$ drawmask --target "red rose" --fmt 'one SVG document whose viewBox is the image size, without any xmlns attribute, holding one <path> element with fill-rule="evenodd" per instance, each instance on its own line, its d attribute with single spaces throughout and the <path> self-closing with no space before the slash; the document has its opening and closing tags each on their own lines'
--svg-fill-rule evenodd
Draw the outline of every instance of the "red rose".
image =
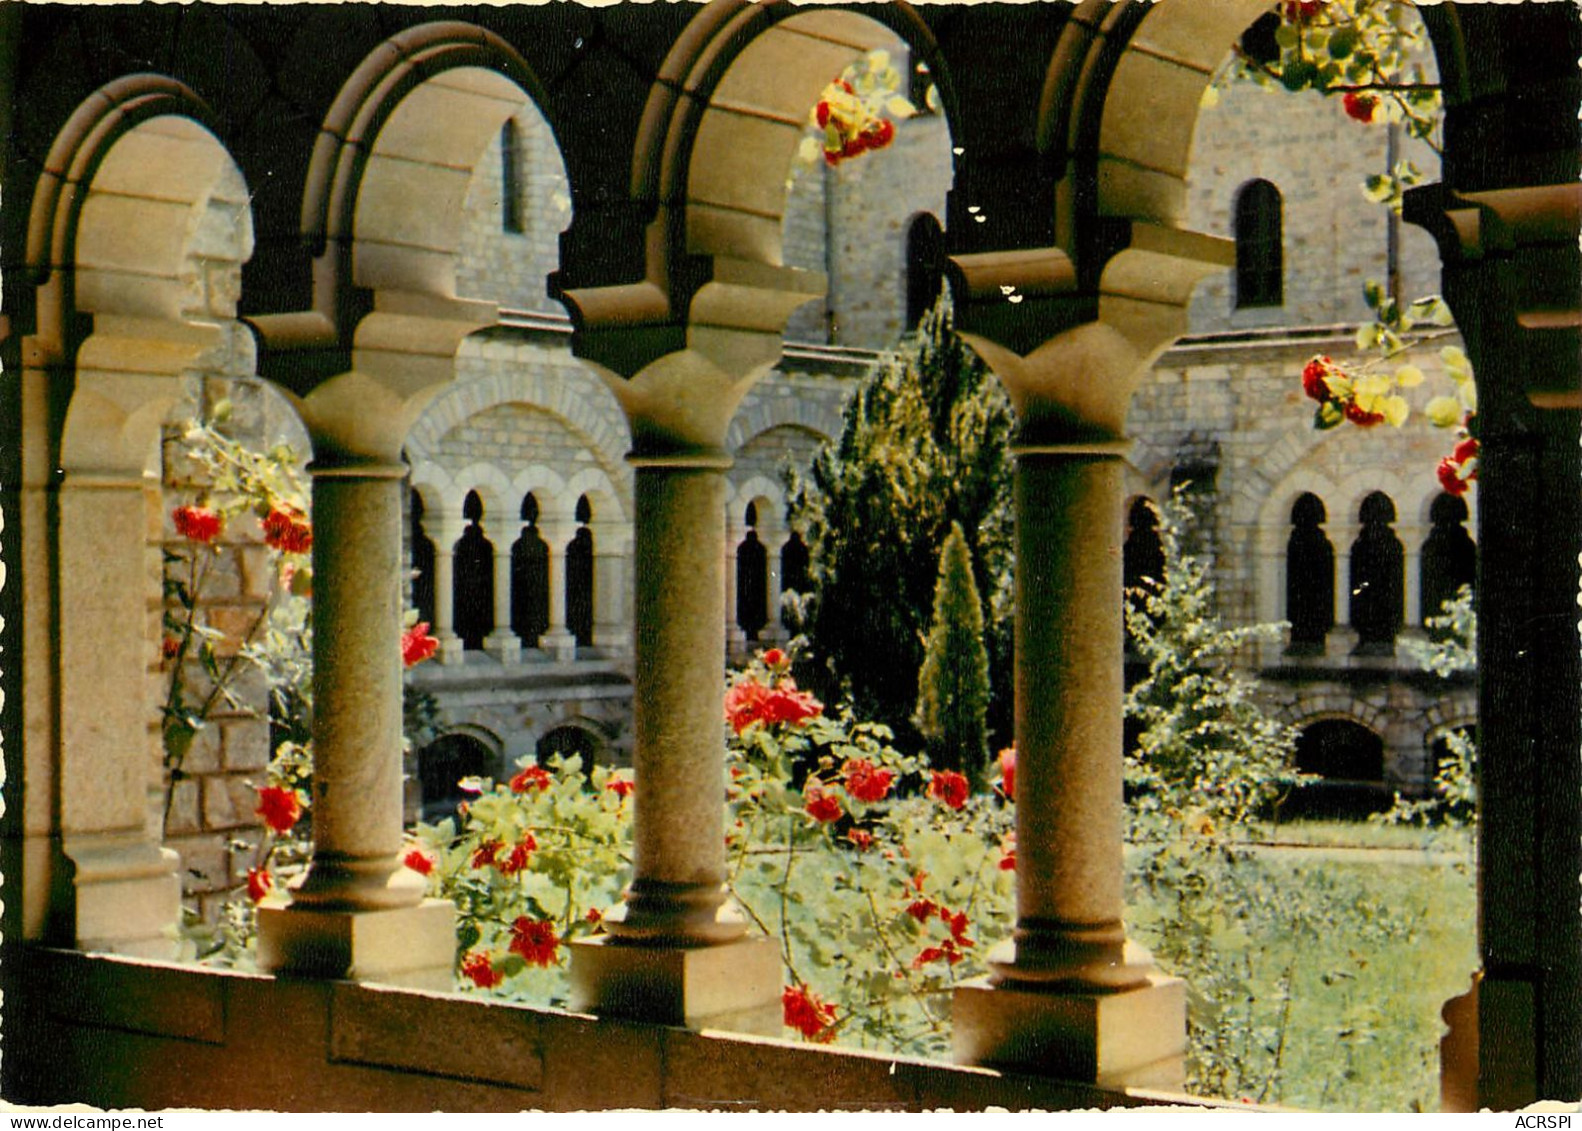
<svg viewBox="0 0 1582 1131">
<path fill-rule="evenodd" d="M 1343 97 L 1343 107 L 1346 114 L 1355 121 L 1366 124 L 1371 123 L 1380 100 L 1375 96 L 1367 93 L 1348 92 Z"/>
<path fill-rule="evenodd" d="M 826 128 L 830 117 L 830 107 L 827 101 L 820 100 L 815 109 L 815 117 L 819 128 Z"/>
<path fill-rule="evenodd" d="M 1458 464 L 1463 464 L 1478 457 L 1480 450 L 1479 440 L 1469 437 L 1460 441 L 1453 450 L 1450 458 Z"/>
<path fill-rule="evenodd" d="M 863 759 L 848 759 L 841 770 L 847 792 L 856 800 L 867 803 L 882 801 L 888 794 L 896 777 L 892 771 L 875 767 L 870 761 Z"/>
<path fill-rule="evenodd" d="M 1324 403 L 1330 400 L 1332 395 L 1326 380 L 1331 364 L 1329 357 L 1319 355 L 1309 360 L 1302 371 L 1302 382 L 1304 393 L 1311 399 L 1320 403 Z"/>
<path fill-rule="evenodd" d="M 1008 801 L 1014 801 L 1015 795 L 1016 749 L 1014 745 L 1001 750 L 999 754 L 999 761 L 1001 772 L 1000 790 Z"/>
<path fill-rule="evenodd" d="M 835 1008 L 824 1002 L 805 985 L 784 987 L 782 998 L 784 1024 L 800 1033 L 806 1038 L 822 1042 L 830 1039 L 833 1035 L 832 1027 L 836 1019 Z"/>
<path fill-rule="evenodd" d="M 164 636 L 161 642 L 161 652 L 163 657 L 167 659 L 174 658 L 180 650 L 181 644 L 177 638 L 170 636 Z"/>
<path fill-rule="evenodd" d="M 501 842 L 492 839 L 481 842 L 475 849 L 470 857 L 469 866 L 474 869 L 481 869 L 495 864 L 499 851 L 504 847 Z"/>
<path fill-rule="evenodd" d="M 933 771 L 927 791 L 929 797 L 943 803 L 952 810 L 959 810 L 964 807 L 969 795 L 969 784 L 963 775 L 954 771 Z"/>
<path fill-rule="evenodd" d="M 999 870 L 1015 871 L 1016 867 L 1016 856 L 1017 850 L 1016 835 L 1013 829 L 1001 842 L 1002 856 L 998 863 Z"/>
<path fill-rule="evenodd" d="M 773 648 L 762 654 L 762 660 L 764 664 L 772 668 L 779 667 L 785 664 L 787 658 L 784 652 L 777 648 Z"/>
<path fill-rule="evenodd" d="M 783 678 L 768 696 L 762 709 L 765 722 L 782 722 L 799 726 L 822 713 L 822 704 L 809 693 L 798 691 L 790 678 Z"/>
<path fill-rule="evenodd" d="M 438 649 L 439 644 L 438 639 L 428 633 L 429 627 L 428 622 L 419 622 L 403 632 L 401 643 L 401 652 L 403 664 L 408 669 L 434 656 Z"/>
<path fill-rule="evenodd" d="M 1344 410 L 1344 417 L 1360 427 L 1370 427 L 1384 422 L 1386 418 L 1382 413 L 1364 411 L 1354 400 L 1346 404 Z"/>
<path fill-rule="evenodd" d="M 470 951 L 464 957 L 461 964 L 461 974 L 471 979 L 476 986 L 483 989 L 490 989 L 500 984 L 503 980 L 503 975 L 496 971 L 488 955 L 480 952 Z"/>
<path fill-rule="evenodd" d="M 740 734 L 754 722 L 801 724 L 822 713 L 822 704 L 810 694 L 798 691 L 791 678 L 783 678 L 772 688 L 747 675 L 727 690 L 724 701 L 725 717 L 735 733 Z"/>
<path fill-rule="evenodd" d="M 939 910 L 938 906 L 934 901 L 920 898 L 913 901 L 906 909 L 906 913 L 910 915 L 920 923 L 925 923 Z"/>
<path fill-rule="evenodd" d="M 602 912 L 596 908 L 589 908 L 585 916 L 585 920 L 591 925 L 597 927 L 602 924 Z"/>
<path fill-rule="evenodd" d="M 632 794 L 635 789 L 635 782 L 629 778 L 617 776 L 612 776 L 607 783 L 605 788 L 615 794 L 618 798 L 623 800 Z"/>
<path fill-rule="evenodd" d="M 178 533 L 191 541 L 202 543 L 211 543 L 219 534 L 223 525 L 219 515 L 210 508 L 190 506 L 176 507 L 172 514 L 174 524 Z"/>
<path fill-rule="evenodd" d="M 1461 465 L 1449 457 L 1444 457 L 1439 463 L 1436 470 L 1437 477 L 1441 487 L 1446 492 L 1453 495 L 1463 495 L 1468 491 L 1470 480 L 1462 478 L 1460 473 Z"/>
<path fill-rule="evenodd" d="M 911 964 L 913 969 L 920 969 L 929 963 L 943 959 L 953 966 L 964 957 L 950 940 L 945 940 L 941 945 L 926 947 L 914 958 Z"/>
<path fill-rule="evenodd" d="M 508 949 L 520 955 L 531 965 L 547 967 L 555 963 L 560 940 L 555 931 L 553 922 L 549 920 L 534 920 L 522 915 L 516 919 L 512 927 L 512 938 Z"/>
<path fill-rule="evenodd" d="M 949 915 L 942 911 L 941 918 L 947 921 L 951 937 L 957 944 L 964 946 L 970 946 L 974 945 L 973 941 L 965 937 L 970 923 L 964 911 Z"/>
<path fill-rule="evenodd" d="M 874 845 L 875 839 L 871 833 L 862 829 L 852 829 L 846 835 L 846 839 L 860 851 L 867 851 Z"/>
<path fill-rule="evenodd" d="M 863 132 L 863 137 L 869 150 L 881 149 L 889 145 L 894 138 L 895 130 L 894 124 L 887 119 L 880 118 L 873 126 Z"/>
<path fill-rule="evenodd" d="M 538 847 L 536 840 L 531 834 L 527 834 L 523 839 L 514 846 L 503 861 L 496 857 L 496 865 L 503 874 L 508 876 L 517 874 L 527 869 L 532 854 Z"/>
<path fill-rule="evenodd" d="M 290 831 L 298 821 L 303 811 L 300 795 L 294 790 L 278 786 L 257 788 L 259 804 L 254 813 L 262 818 L 266 826 L 277 834 L 284 834 Z"/>
<path fill-rule="evenodd" d="M 272 875 L 267 868 L 248 868 L 246 884 L 249 898 L 256 903 L 260 901 L 273 890 L 274 884 Z"/>
<path fill-rule="evenodd" d="M 272 508 L 261 521 L 266 545 L 282 552 L 298 554 L 309 552 L 312 544 L 312 533 L 304 515 L 293 507 Z"/>
<path fill-rule="evenodd" d="M 407 851 L 403 858 L 403 864 L 406 868 L 425 876 L 431 875 L 435 867 L 435 860 L 426 850 L 420 847 L 414 846 Z"/>
<path fill-rule="evenodd" d="M 837 797 L 828 791 L 814 779 L 810 779 L 804 788 L 805 811 L 819 823 L 829 823 L 837 820 L 844 814 Z"/>
<path fill-rule="evenodd" d="M 512 792 L 520 794 L 525 793 L 532 789 L 543 791 L 549 789 L 553 783 L 553 779 L 549 772 L 537 764 L 533 764 L 526 767 L 510 779 L 509 787 Z"/>
</svg>

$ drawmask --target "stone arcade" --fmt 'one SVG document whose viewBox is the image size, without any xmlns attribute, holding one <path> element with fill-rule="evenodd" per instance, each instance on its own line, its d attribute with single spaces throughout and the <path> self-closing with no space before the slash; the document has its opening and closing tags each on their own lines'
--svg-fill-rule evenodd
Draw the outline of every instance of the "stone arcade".
<svg viewBox="0 0 1582 1131">
<path fill-rule="evenodd" d="M 4 126 L 4 590 L 6 1098 L 25 1102 L 338 1108 L 1093 1105 L 1149 1102 L 1140 1086 L 1169 1086 L 1185 1037 L 1180 983 L 1159 976 L 1120 925 L 1121 559 L 1127 404 L 1154 359 L 1183 332 L 1193 286 L 1235 262 L 1229 244 L 1185 228 L 1185 171 L 1203 84 L 1262 3 L 809 7 L 716 0 L 707 6 L 443 9 L 0 8 Z M 917 1064 L 697 1030 L 717 1020 L 750 1025 L 776 1007 L 779 973 L 723 896 L 717 792 L 726 597 L 726 487 L 737 406 L 781 356 L 786 323 L 826 282 L 783 256 L 784 175 L 807 109 L 831 74 L 893 32 L 935 75 L 957 155 L 942 238 L 961 325 L 1017 401 L 1018 622 L 1047 626 L 1019 640 L 1016 680 L 1020 758 L 1018 925 L 988 983 L 961 991 L 955 1009 L 959 1065 Z M 406 450 L 416 418 L 455 381 L 464 341 L 500 322 L 499 302 L 460 297 L 461 197 L 481 156 L 529 101 L 552 127 L 565 163 L 571 210 L 552 285 L 572 317 L 574 355 L 615 394 L 629 429 L 637 853 L 631 890 L 608 944 L 580 951 L 573 969 L 592 1017 L 419 994 L 450 979 L 450 909 L 402 878 L 399 626 Z M 1442 183 L 1413 191 L 1407 215 L 1437 240 L 1449 299 L 1478 373 L 1486 446 L 1480 488 L 1481 976 L 1448 1010 L 1446 1096 L 1463 1107 L 1582 1096 L 1578 639 L 1578 17 L 1571 5 L 1427 7 L 1448 113 Z M 145 827 L 146 704 L 158 593 L 146 562 L 158 431 L 188 376 L 258 375 L 287 394 L 311 440 L 316 572 L 315 854 L 306 884 L 264 924 L 261 952 L 277 975 L 241 976 L 162 965 L 180 898 L 175 859 Z"/>
</svg>

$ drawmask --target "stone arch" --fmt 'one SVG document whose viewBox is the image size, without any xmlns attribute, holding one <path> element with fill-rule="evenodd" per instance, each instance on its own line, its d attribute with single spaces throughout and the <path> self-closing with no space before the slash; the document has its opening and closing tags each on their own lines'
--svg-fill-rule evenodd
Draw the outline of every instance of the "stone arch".
<svg viewBox="0 0 1582 1131">
<path fill-rule="evenodd" d="M 1298 770 L 1317 775 L 1320 780 L 1299 787 L 1282 805 L 1282 815 L 1358 817 L 1389 808 L 1394 793 L 1387 785 L 1387 746 L 1383 731 L 1370 727 L 1345 714 L 1326 714 L 1309 720 L 1300 728 L 1295 759 Z"/>
<path fill-rule="evenodd" d="M 593 765 L 608 762 L 613 737 L 608 726 L 585 716 L 573 714 L 562 717 L 545 728 L 534 740 L 535 757 L 541 765 L 550 754 L 583 753 L 583 772 L 588 772 Z M 585 749 L 577 745 L 583 742 L 589 744 Z"/>
<path fill-rule="evenodd" d="M 568 370 L 565 357 L 543 354 L 544 364 L 514 365 L 508 373 L 491 373 L 458 381 L 431 400 L 409 434 L 408 447 L 430 460 L 444 436 L 473 417 L 499 405 L 518 404 L 547 414 L 562 424 L 595 455 L 595 459 L 612 483 L 624 481 L 621 471 L 629 441 L 619 407 L 604 385 L 574 363 Z M 464 342 L 461 359 L 465 362 L 471 345 Z M 621 493 L 624 509 L 628 495 Z"/>
<path fill-rule="evenodd" d="M 955 98 L 951 75 L 929 29 L 908 6 L 898 6 L 860 15 L 848 9 L 802 7 L 779 0 L 760 4 L 731 0 L 700 11 L 665 59 L 645 110 L 634 159 L 633 196 L 656 201 L 660 211 L 652 229 L 648 280 L 663 292 L 672 313 L 685 313 L 702 288 L 680 270 L 689 254 L 743 260 L 777 268 L 782 265 L 782 219 L 786 197 L 785 175 L 804 130 L 808 114 L 824 86 L 859 56 L 899 38 L 932 74 L 947 121 L 954 121 Z"/>
<path fill-rule="evenodd" d="M 727 444 L 738 453 L 766 434 L 780 428 L 792 429 L 806 433 L 817 443 L 823 443 L 840 434 L 842 422 L 840 405 L 826 404 L 809 397 L 763 397 L 733 418 L 727 436 Z"/>
<path fill-rule="evenodd" d="M 497 736 L 485 728 L 470 723 L 451 727 L 418 752 L 417 771 L 421 820 L 432 824 L 448 816 L 454 816 L 457 806 L 470 796 L 455 784 L 464 777 L 502 778 L 505 770 L 503 744 Z"/>
<path fill-rule="evenodd" d="M 466 494 L 476 491 L 483 505 L 483 526 L 498 537 L 515 521 L 521 497 L 503 471 L 493 464 L 475 463 L 454 474 L 452 478 L 454 485 L 450 506 L 459 510 Z"/>
<path fill-rule="evenodd" d="M 460 21 L 437 21 L 401 31 L 368 56 L 344 84 L 325 117 L 308 167 L 300 230 L 316 262 L 314 306 L 342 342 L 369 307 L 358 291 L 388 289 L 455 298 L 455 257 L 461 233 L 462 202 L 475 165 L 507 121 L 530 102 L 542 108 L 546 102 L 541 84 L 518 52 L 497 35 Z"/>
<path fill-rule="evenodd" d="M 158 765 L 140 736 L 150 736 L 149 664 L 158 651 L 157 621 L 125 614 L 158 606 L 159 588 L 150 571 L 150 513 L 160 511 L 157 477 L 161 427 L 193 377 L 251 377 L 256 366 L 253 339 L 235 318 L 242 266 L 254 249 L 247 185 L 231 155 L 209 126 L 208 109 L 179 82 L 141 74 L 112 82 L 84 100 L 52 145 L 33 198 L 25 256 L 36 308 L 24 366 L 57 396 L 56 411 L 22 423 L 19 435 L 58 477 L 58 493 L 35 484 L 26 522 L 38 522 L 39 562 L 48 562 L 54 584 L 40 576 L 41 591 L 52 593 L 53 654 L 29 656 L 28 679 L 50 705 L 52 741 L 27 747 L 21 776 L 56 784 L 51 826 L 66 860 L 51 915 L 63 934 L 84 947 L 169 956 L 168 929 L 179 913 L 179 860 L 146 830 L 146 799 Z M 122 888 L 148 896 L 127 899 Z"/>
</svg>

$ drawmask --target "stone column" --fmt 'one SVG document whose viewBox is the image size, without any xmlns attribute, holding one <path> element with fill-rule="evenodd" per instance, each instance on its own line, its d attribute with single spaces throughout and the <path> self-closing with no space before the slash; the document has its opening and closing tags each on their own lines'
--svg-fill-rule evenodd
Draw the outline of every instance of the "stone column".
<svg viewBox="0 0 1582 1131">
<path fill-rule="evenodd" d="M 511 627 L 512 539 L 494 543 L 494 603 L 495 629 L 485 640 L 485 649 L 506 665 L 519 663 L 521 650 L 520 640 Z"/>
<path fill-rule="evenodd" d="M 1012 937 L 989 952 L 990 978 L 956 990 L 954 1010 L 957 1057 L 979 1063 L 1037 1063 L 1040 1071 L 1107 1084 L 1179 1086 L 1184 1048 L 1184 983 L 1158 975 L 1146 951 L 1126 939 L 1123 916 L 1122 698 L 1123 694 L 1122 564 L 1124 498 L 1121 459 L 1124 443 L 1024 446 L 1016 452 L 1016 567 L 1017 921 Z"/>
<path fill-rule="evenodd" d="M 154 484 L 136 468 L 115 472 L 71 472 L 66 476 L 59 493 L 59 819 L 61 851 L 70 862 L 70 940 L 81 949 L 166 958 L 176 956 L 172 929 L 180 918 L 179 857 L 147 829 L 149 788 L 156 781 L 148 752 L 147 679 L 157 639 L 148 632 L 147 495 Z"/>
<path fill-rule="evenodd" d="M 737 552 L 746 535 L 746 529 L 742 524 L 728 519 L 725 524 L 724 549 L 724 583 L 725 587 L 724 626 L 725 653 L 727 661 L 744 655 L 747 650 L 747 638 L 745 632 L 738 622 L 739 597 Z"/>
<path fill-rule="evenodd" d="M 761 529 L 760 535 L 765 544 L 767 559 L 768 622 L 760 635 L 761 641 L 777 644 L 785 641 L 788 635 L 781 620 L 781 606 L 783 593 L 782 560 L 781 556 L 789 540 L 789 531 L 773 530 L 765 538 Z"/>
<path fill-rule="evenodd" d="M 1357 643 L 1357 634 L 1350 622 L 1351 564 L 1351 549 L 1360 530 L 1360 525 L 1352 521 L 1339 522 L 1331 521 L 1327 526 L 1335 557 L 1335 624 L 1328 638 L 1326 654 L 1332 656 L 1350 656 Z"/>
<path fill-rule="evenodd" d="M 1411 634 L 1413 629 L 1421 627 L 1423 619 L 1421 607 L 1421 553 L 1426 534 L 1425 529 L 1420 523 L 1399 522 L 1395 523 L 1395 533 L 1402 543 L 1404 551 L 1404 576 L 1402 636 Z"/>
<path fill-rule="evenodd" d="M 573 947 L 573 1007 L 667 1023 L 780 1033 L 780 958 L 773 940 L 749 936 L 742 914 L 729 902 L 725 885 L 723 692 L 725 591 L 724 472 L 731 460 L 723 451 L 697 450 L 633 458 L 635 509 L 635 744 L 634 877 L 621 904 L 604 917 L 609 937 Z"/>
<path fill-rule="evenodd" d="M 435 622 L 431 627 L 432 633 L 440 642 L 439 659 L 442 664 L 457 664 L 463 661 L 464 654 L 463 643 L 454 631 L 454 583 L 453 556 L 460 516 L 448 514 L 433 517 L 432 523 L 437 529 L 430 529 L 430 520 L 426 515 L 424 521 L 425 531 L 435 548 L 434 570 Z"/>
<path fill-rule="evenodd" d="M 568 631 L 566 619 L 566 551 L 572 536 L 565 527 L 540 524 L 540 534 L 548 546 L 548 624 L 539 645 L 558 662 L 572 662 L 576 657 L 576 638 Z"/>
<path fill-rule="evenodd" d="M 263 969 L 325 977 L 342 977 L 450 989 L 455 948 L 453 907 L 447 902 L 423 899 L 424 881 L 399 863 L 402 840 L 401 567 L 401 464 L 367 461 L 311 465 L 314 527 L 314 783 L 311 810 L 315 851 L 307 871 L 291 888 L 289 904 L 265 902 L 259 909 L 259 964 Z"/>
<path fill-rule="evenodd" d="M 622 525 L 599 523 L 594 526 L 595 550 L 595 640 L 601 651 L 610 656 L 626 656 L 631 654 L 630 585 L 628 581 L 629 533 Z"/>
</svg>

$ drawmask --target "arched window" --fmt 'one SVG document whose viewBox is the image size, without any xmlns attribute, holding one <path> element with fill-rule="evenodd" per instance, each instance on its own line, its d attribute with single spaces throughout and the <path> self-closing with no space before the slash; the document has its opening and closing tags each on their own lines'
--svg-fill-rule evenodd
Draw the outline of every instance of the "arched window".
<svg viewBox="0 0 1582 1131">
<path fill-rule="evenodd" d="M 477 491 L 469 491 L 464 501 L 463 514 L 468 523 L 454 548 L 453 569 L 453 602 L 454 632 L 462 639 L 464 648 L 471 650 L 481 649 L 485 638 L 494 628 L 494 548 L 482 529 L 483 505 Z"/>
<path fill-rule="evenodd" d="M 781 552 L 781 567 L 782 593 L 790 592 L 803 593 L 810 591 L 810 552 L 798 533 L 792 532 Z M 795 627 L 786 621 L 786 614 L 783 608 L 780 612 L 782 624 L 789 629 Z"/>
<path fill-rule="evenodd" d="M 1301 786 L 1281 807 L 1281 817 L 1359 818 L 1389 808 L 1394 796 L 1384 780 L 1384 746 L 1382 738 L 1368 727 L 1349 719 L 1321 719 L 1307 725 L 1299 732 L 1294 759 L 1298 769 L 1322 780 Z"/>
<path fill-rule="evenodd" d="M 502 228 L 505 232 L 520 234 L 524 232 L 523 199 L 523 184 L 519 133 L 515 121 L 508 119 L 503 124 L 500 133 Z"/>
<path fill-rule="evenodd" d="M 1143 588 L 1158 589 L 1164 575 L 1164 556 L 1158 529 L 1158 516 L 1152 500 L 1146 497 L 1140 497 L 1135 500 L 1128 513 L 1128 530 L 1123 550 L 1123 572 L 1125 589 Z"/>
<path fill-rule="evenodd" d="M 411 592 L 412 602 L 418 611 L 419 620 L 431 625 L 435 624 L 435 593 L 434 584 L 435 546 L 423 529 L 424 506 L 421 495 L 414 489 L 409 492 L 410 546 L 410 563 L 412 571 Z"/>
<path fill-rule="evenodd" d="M 745 514 L 746 536 L 737 548 L 735 567 L 737 572 L 736 607 L 736 623 L 749 640 L 755 640 L 768 622 L 768 561 L 767 550 L 757 535 L 758 511 L 755 503 L 748 503 Z"/>
<path fill-rule="evenodd" d="M 1243 308 L 1280 306 L 1283 302 L 1283 267 L 1282 202 L 1279 190 L 1267 180 L 1254 180 L 1243 186 L 1236 199 L 1234 236 L 1236 248 L 1236 307 Z"/>
<path fill-rule="evenodd" d="M 547 630 L 549 610 L 549 549 L 537 528 L 539 506 L 535 495 L 529 492 L 522 500 L 520 517 L 525 526 L 512 548 L 511 629 L 527 647 L 537 647 L 541 635 Z"/>
<path fill-rule="evenodd" d="M 1391 655 L 1404 618 L 1404 551 L 1391 526 L 1396 517 L 1395 505 L 1385 493 L 1373 492 L 1364 499 L 1360 507 L 1361 530 L 1351 549 L 1350 604 L 1350 622 L 1358 636 L 1357 655 Z"/>
<path fill-rule="evenodd" d="M 598 759 L 605 746 L 604 738 L 589 727 L 572 723 L 568 723 L 556 727 L 544 734 L 538 741 L 535 748 L 535 756 L 541 765 L 551 756 L 556 755 L 564 757 L 575 755 L 582 759 L 582 769 L 586 773 Z"/>
<path fill-rule="evenodd" d="M 925 213 L 914 218 L 908 229 L 906 255 L 906 329 L 912 329 L 918 326 L 925 314 L 934 307 L 942 291 L 944 273 L 943 234 L 938 221 L 933 215 Z"/>
<path fill-rule="evenodd" d="M 1286 548 L 1286 617 L 1291 625 L 1289 655 L 1323 655 L 1327 636 L 1334 624 L 1334 550 L 1322 527 L 1327 518 L 1325 507 L 1316 494 L 1304 493 L 1294 503 L 1291 514 L 1292 529 Z"/>
<path fill-rule="evenodd" d="M 579 526 L 566 551 L 565 601 L 567 628 L 580 646 L 590 646 L 593 642 L 594 604 L 594 542 L 592 533 L 588 525 L 592 519 L 591 505 L 585 495 L 579 498 L 574 516 Z"/>
<path fill-rule="evenodd" d="M 447 817 L 456 815 L 457 807 L 470 796 L 459 788 L 458 782 L 463 778 L 492 776 L 495 771 L 495 756 L 484 741 L 470 735 L 457 733 L 442 736 L 418 752 L 418 778 L 420 790 L 420 816 L 425 823 L 435 823 Z"/>
<path fill-rule="evenodd" d="M 1129 509 L 1127 519 L 1127 533 L 1123 548 L 1123 582 L 1127 601 L 1137 608 L 1143 608 L 1144 597 L 1137 591 L 1156 592 L 1161 588 L 1164 575 L 1164 554 L 1158 530 L 1158 516 L 1151 499 L 1139 496 Z M 1127 634 L 1128 648 L 1133 645 L 1132 633 L 1128 627 Z"/>
<path fill-rule="evenodd" d="M 1420 572 L 1420 618 L 1424 620 L 1439 615 L 1444 602 L 1454 597 L 1460 586 L 1474 586 L 1476 578 L 1476 546 L 1464 525 L 1469 517 L 1465 499 L 1443 492 L 1434 501 L 1430 508 L 1431 531 L 1422 548 Z"/>
</svg>

